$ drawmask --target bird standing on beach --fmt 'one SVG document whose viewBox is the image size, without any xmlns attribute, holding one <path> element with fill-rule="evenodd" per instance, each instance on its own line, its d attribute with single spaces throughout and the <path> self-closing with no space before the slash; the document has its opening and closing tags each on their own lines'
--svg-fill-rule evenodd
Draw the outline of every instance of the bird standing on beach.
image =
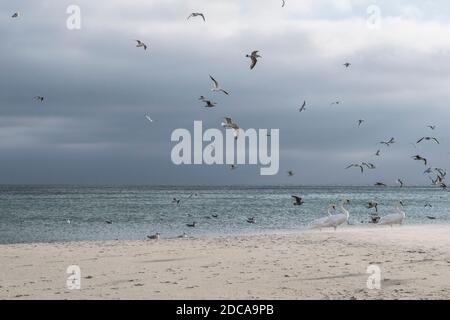
<svg viewBox="0 0 450 320">
<path fill-rule="evenodd" d="M 392 214 L 382 217 L 379 223 L 381 225 L 390 225 L 391 227 L 395 224 L 397 224 L 401 225 L 406 216 L 404 211 L 400 209 L 403 208 L 403 203 L 404 202 L 400 201 L 396 204 L 395 209 L 397 213 Z"/>
<path fill-rule="evenodd" d="M 396 181 L 399 185 L 400 184 L 401 189 L 404 185 L 404 182 L 400 179 L 396 179 L 398 180 Z"/>
<path fill-rule="evenodd" d="M 262 57 L 258 54 L 258 50 L 254 50 L 256 51 L 253 51 L 250 55 L 248 54 L 245 56 L 251 59 L 251 62 L 250 69 L 253 69 L 255 66 L 258 60 L 257 59 L 257 58 L 261 58 Z"/>
<path fill-rule="evenodd" d="M 326 209 L 327 216 L 322 218 L 317 219 L 312 222 L 311 225 L 310 229 L 318 229 L 320 230 L 326 226 L 325 224 L 332 215 L 330 211 L 332 210 L 330 209 L 336 210 L 336 205 L 334 204 L 330 204 Z"/>
<path fill-rule="evenodd" d="M 145 115 L 145 117 L 149 122 L 153 122 L 152 118 L 148 115 Z"/>
<path fill-rule="evenodd" d="M 325 219 L 322 226 L 323 228 L 328 227 L 333 227 L 336 232 L 337 227 L 345 222 L 349 223 L 348 222 L 349 216 L 349 211 L 344 208 L 344 205 L 349 204 L 350 200 L 346 199 L 342 200 L 339 209 L 340 209 L 342 213 L 329 216 L 326 220 Z"/>
<path fill-rule="evenodd" d="M 195 17 L 199 16 L 203 18 L 202 19 L 204 20 L 205 23 L 206 21 L 203 13 L 202 13 L 194 12 L 196 13 L 191 13 L 187 18 L 188 21 L 191 17 Z"/>
</svg>

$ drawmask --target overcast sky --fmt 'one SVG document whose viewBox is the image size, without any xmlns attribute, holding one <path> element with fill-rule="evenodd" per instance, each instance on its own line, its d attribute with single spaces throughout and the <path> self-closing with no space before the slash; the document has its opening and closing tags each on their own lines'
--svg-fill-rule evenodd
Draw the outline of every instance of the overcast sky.
<svg viewBox="0 0 450 320">
<path fill-rule="evenodd" d="M 448 1 L 286 0 L 286 6 L 281 9 L 281 0 L 233 0 L 49 1 L 14 0 L 0 2 L 0 183 L 104 184 L 206 185 L 233 184 L 371 185 L 378 181 L 393 185 L 398 177 L 408 184 L 428 184 L 424 165 L 409 158 L 417 153 L 426 156 L 432 166 L 447 168 L 450 158 L 450 21 L 450 5 Z M 193 120 L 202 120 L 204 128 L 219 128 L 223 116 L 231 116 L 243 128 L 280 128 L 280 170 L 277 176 L 260 176 L 258 166 L 241 166 L 232 171 L 225 165 L 175 166 L 171 161 L 171 132 L 178 127 L 193 130 Z M 70 30 L 66 28 L 67 7 L 73 3 L 81 8 L 81 30 Z M 367 7 L 377 4 L 381 13 L 379 29 L 368 28 Z M 362 174 L 357 169 L 344 170 L 348 164 L 361 161 L 374 162 L 379 169 Z M 210 73 L 230 92 L 229 96 L 210 92 Z M 244 55 L 258 49 L 262 57 L 254 69 L 249 71 L 249 59 Z M 215 109 L 206 109 L 197 99 L 202 94 L 219 103 Z M 438 137 L 441 145 L 425 142 L 414 147 L 412 143 L 427 135 Z M 388 148 L 376 143 L 394 136 L 398 142 Z M 185 20 L 191 12 L 204 12 L 206 23 L 199 18 Z M 135 47 L 134 39 L 140 39 L 149 45 L 148 51 Z M 298 107 L 307 100 L 307 110 L 299 114 Z M 45 97 L 43 104 L 32 99 L 37 94 Z M 146 113 L 156 120 L 153 124 L 143 117 Z M 286 170 L 293 170 L 296 176 L 287 178 Z M 357 119 L 366 119 L 365 123 L 358 129 Z M 343 102 L 338 106 L 329 106 L 335 99 Z M 425 126 L 432 124 L 438 126 L 434 132 Z M 345 62 L 353 63 L 348 70 L 341 65 Z M 19 12 L 19 19 L 10 18 L 14 12 Z M 373 156 L 381 148 L 381 157 Z"/>
</svg>

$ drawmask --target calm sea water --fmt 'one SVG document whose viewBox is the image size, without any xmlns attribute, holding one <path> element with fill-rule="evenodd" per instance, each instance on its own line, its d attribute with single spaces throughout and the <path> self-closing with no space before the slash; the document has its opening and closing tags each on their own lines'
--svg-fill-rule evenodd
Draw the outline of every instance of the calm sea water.
<svg viewBox="0 0 450 320">
<path fill-rule="evenodd" d="M 439 189 L 430 187 L 390 188 L 362 187 L 148 187 L 142 186 L 102 187 L 58 186 L 0 186 L 0 243 L 44 242 L 82 240 L 145 239 L 146 235 L 160 232 L 162 237 L 174 237 L 186 232 L 189 236 L 243 234 L 277 231 L 281 230 L 288 231 L 304 229 L 314 219 L 324 216 L 324 208 L 331 203 L 335 203 L 344 198 L 351 199 L 349 207 L 351 224 L 357 224 L 369 221 L 369 213 L 373 211 L 365 208 L 364 204 L 371 199 L 379 202 L 380 215 L 392 213 L 394 201 L 403 200 L 405 204 L 406 224 L 431 223 L 450 223 L 450 194 Z M 301 206 L 293 206 L 290 195 L 302 195 L 306 203 Z M 255 216 L 256 224 L 247 223 L 246 218 Z M 171 202 L 174 197 L 183 199 L 178 205 Z M 185 225 L 194 221 L 198 224 L 195 228 L 190 228 Z M 425 203 L 432 203 L 432 208 L 424 207 Z M 437 220 L 430 220 L 425 216 L 435 216 Z M 197 194 L 186 200 L 191 193 Z M 105 220 L 110 220 L 113 224 L 107 224 Z"/>
</svg>

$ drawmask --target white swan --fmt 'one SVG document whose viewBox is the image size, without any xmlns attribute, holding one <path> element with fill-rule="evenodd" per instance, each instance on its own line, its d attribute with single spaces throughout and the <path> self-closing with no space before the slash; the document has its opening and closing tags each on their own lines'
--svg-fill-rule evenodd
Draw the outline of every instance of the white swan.
<svg viewBox="0 0 450 320">
<path fill-rule="evenodd" d="M 317 229 L 321 230 L 324 226 L 323 226 L 324 224 L 332 215 L 330 211 L 331 211 L 331 209 L 335 210 L 336 209 L 336 205 L 335 204 L 331 204 L 326 208 L 326 212 L 328 216 L 324 217 L 314 220 L 311 224 L 310 229 Z"/>
<path fill-rule="evenodd" d="M 405 218 L 405 212 L 400 209 L 404 206 L 403 205 L 402 201 L 400 201 L 396 204 L 395 209 L 397 213 L 392 214 L 382 217 L 379 223 L 381 225 L 390 225 L 391 227 L 395 224 L 397 224 L 401 225 L 403 221 Z"/>
<path fill-rule="evenodd" d="M 345 204 L 349 204 L 350 200 L 346 199 L 342 200 L 339 208 L 342 212 L 342 214 L 338 214 L 329 216 L 322 224 L 322 228 L 328 227 L 332 227 L 336 230 L 338 226 L 344 223 L 344 222 L 348 222 L 349 216 L 349 211 L 347 211 L 344 207 Z"/>
</svg>

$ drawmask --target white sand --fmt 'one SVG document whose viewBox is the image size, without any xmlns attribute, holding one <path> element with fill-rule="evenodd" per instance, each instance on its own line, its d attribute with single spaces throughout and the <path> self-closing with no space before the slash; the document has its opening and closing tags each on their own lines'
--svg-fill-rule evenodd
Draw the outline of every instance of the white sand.
<svg viewBox="0 0 450 320">
<path fill-rule="evenodd" d="M 311 231 L 295 233 L 215 238 L 179 239 L 152 241 L 106 241 L 47 244 L 0 245 L 0 299 L 216 299 L 410 299 L 450 299 L 450 226 L 438 225 L 427 226 L 375 227 L 345 227 L 336 231 Z M 66 268 L 73 264 L 81 266 L 81 290 L 68 290 L 66 286 Z M 367 288 L 367 266 L 374 263 L 382 268 L 381 290 Z"/>
</svg>

